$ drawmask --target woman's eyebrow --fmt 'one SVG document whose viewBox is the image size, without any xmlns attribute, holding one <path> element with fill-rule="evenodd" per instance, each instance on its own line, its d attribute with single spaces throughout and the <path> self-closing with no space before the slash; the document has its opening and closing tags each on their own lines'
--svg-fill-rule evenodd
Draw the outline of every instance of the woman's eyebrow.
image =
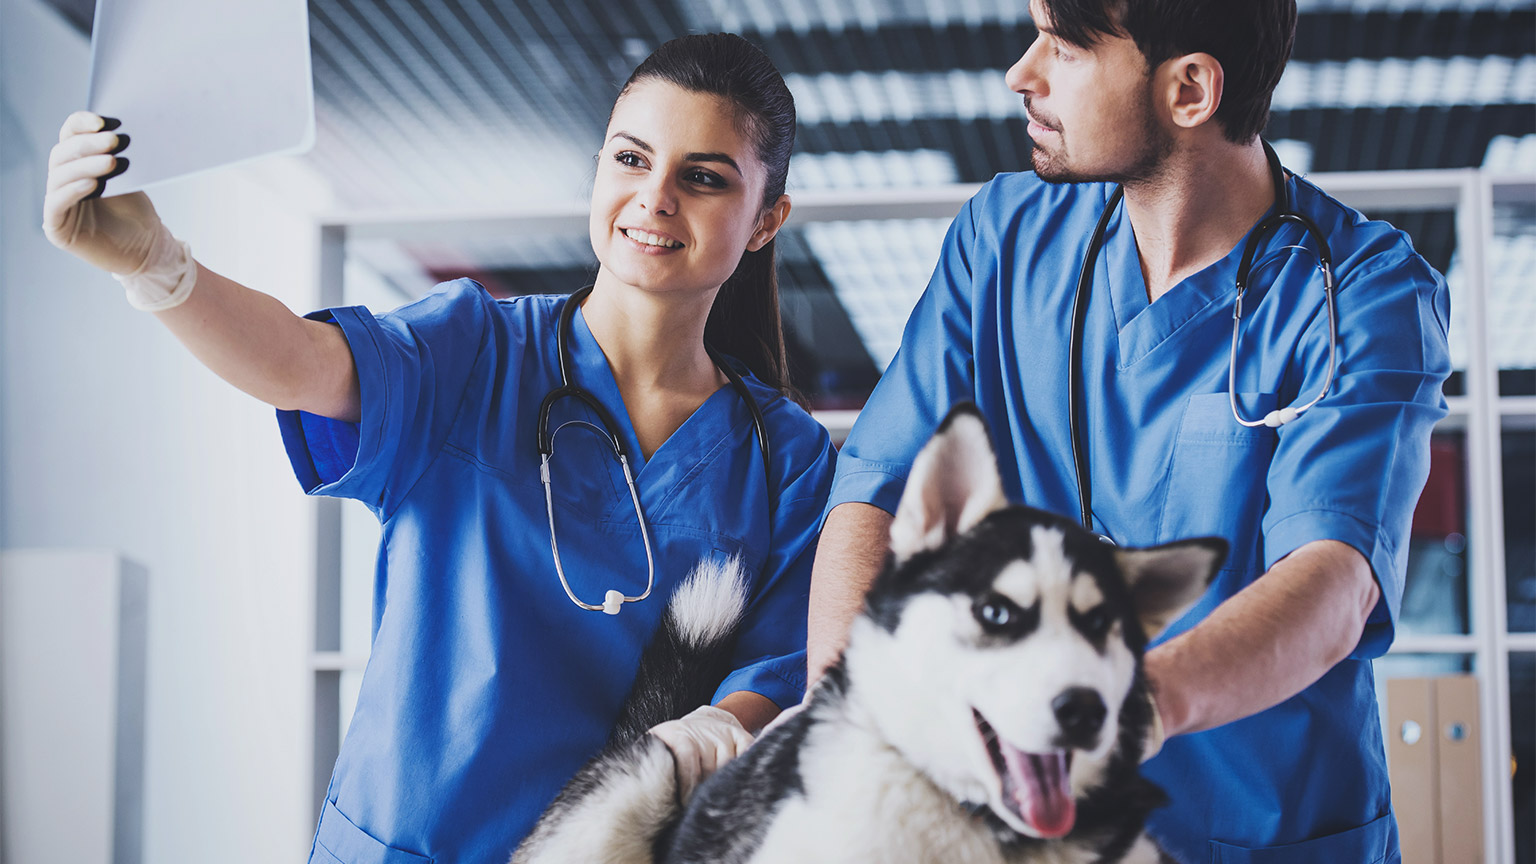
<svg viewBox="0 0 1536 864">
<path fill-rule="evenodd" d="M 713 152 L 695 152 L 686 154 L 685 160 L 691 162 L 709 162 L 726 164 L 740 176 L 742 171 L 734 159 L 725 153 Z"/>
<path fill-rule="evenodd" d="M 737 162 L 729 154 L 718 152 L 692 152 L 685 155 L 685 161 L 719 163 L 727 165 L 739 175 L 743 174 Z M 642 139 L 630 133 L 623 131 L 617 131 L 610 137 L 610 141 L 617 138 L 623 138 L 648 154 L 654 154 L 654 148 Z"/>
</svg>

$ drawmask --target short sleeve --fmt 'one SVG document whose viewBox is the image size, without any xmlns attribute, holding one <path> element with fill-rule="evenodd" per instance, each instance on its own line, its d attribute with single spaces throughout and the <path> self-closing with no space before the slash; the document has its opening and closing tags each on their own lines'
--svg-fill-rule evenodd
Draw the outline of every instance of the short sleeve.
<svg viewBox="0 0 1536 864">
<path fill-rule="evenodd" d="M 1264 520 L 1265 569 L 1304 544 L 1324 538 L 1349 544 L 1366 558 L 1382 591 L 1352 658 L 1361 659 L 1382 655 L 1391 644 L 1402 598 L 1411 517 L 1428 475 L 1431 431 L 1447 411 L 1441 387 L 1451 370 L 1447 342 L 1448 292 L 1443 278 L 1412 253 L 1372 266 L 1369 261 L 1340 284 L 1338 295 L 1338 370 L 1329 394 L 1297 421 L 1281 426 L 1267 481 L 1270 502 Z M 1323 387 L 1327 369 L 1328 327 L 1326 311 L 1320 310 L 1302 338 L 1296 397 L 1307 401 Z"/>
<path fill-rule="evenodd" d="M 488 323 L 494 301 L 477 283 L 466 279 L 445 283 L 420 300 L 379 317 L 360 306 L 318 312 L 310 317 L 339 325 L 351 349 L 360 382 L 361 422 L 354 424 L 297 411 L 278 411 L 278 422 L 295 475 L 307 493 L 359 499 L 384 518 L 391 513 L 444 444 L 475 368 L 488 348 Z"/>
<path fill-rule="evenodd" d="M 719 687 L 712 702 L 744 689 L 767 697 L 782 709 L 801 702 L 807 682 L 806 660 L 807 620 L 811 567 L 815 555 L 821 515 L 832 480 L 835 452 L 824 428 L 808 417 L 803 417 L 805 427 L 790 449 L 800 452 L 800 465 L 779 489 L 769 552 L 735 649 L 731 672 Z"/>
<path fill-rule="evenodd" d="M 973 258 L 976 237 L 973 198 L 959 213 L 948 230 L 935 271 L 908 320 L 897 352 L 871 395 L 840 452 L 826 513 L 844 502 L 868 503 L 894 513 L 914 458 L 956 402 L 974 400 L 975 376 L 972 317 Z"/>
</svg>

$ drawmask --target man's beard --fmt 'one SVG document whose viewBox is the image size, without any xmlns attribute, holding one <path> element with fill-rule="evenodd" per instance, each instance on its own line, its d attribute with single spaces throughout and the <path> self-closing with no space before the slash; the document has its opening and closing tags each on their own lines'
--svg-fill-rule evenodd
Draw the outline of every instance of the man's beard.
<svg viewBox="0 0 1536 864">
<path fill-rule="evenodd" d="M 1137 146 L 1124 164 L 1118 167 L 1087 171 L 1072 166 L 1065 157 L 1065 137 L 1058 131 L 1061 149 L 1052 154 L 1036 144 L 1032 146 L 1030 157 L 1033 169 L 1040 179 L 1055 184 L 1106 182 L 1133 185 L 1153 180 L 1162 175 L 1164 164 L 1174 147 L 1172 136 L 1157 124 L 1149 107 L 1143 102 L 1137 116 L 1128 125 L 1139 126 L 1139 133 L 1135 140 Z"/>
</svg>

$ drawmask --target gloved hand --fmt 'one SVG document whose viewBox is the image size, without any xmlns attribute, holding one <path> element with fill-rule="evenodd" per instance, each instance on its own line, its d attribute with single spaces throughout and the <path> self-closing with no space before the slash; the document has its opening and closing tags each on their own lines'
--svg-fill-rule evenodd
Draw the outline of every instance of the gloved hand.
<svg viewBox="0 0 1536 864">
<path fill-rule="evenodd" d="M 686 802 L 698 784 L 752 744 L 753 738 L 731 713 L 717 707 L 705 705 L 698 708 L 681 718 L 662 723 L 650 729 L 649 733 L 662 741 L 671 751 L 675 759 L 679 801 Z"/>
<path fill-rule="evenodd" d="M 189 292 L 197 269 L 185 245 L 176 240 L 162 223 L 148 197 L 138 192 L 105 199 L 96 197 L 102 183 L 126 170 L 128 159 L 117 155 L 129 144 L 126 136 L 107 130 L 103 117 L 87 112 L 76 112 L 68 117 L 60 131 L 60 142 L 51 150 L 43 212 L 43 232 L 51 243 L 91 264 L 119 276 L 128 291 L 130 303 L 139 308 L 157 310 L 179 304 Z"/>
</svg>

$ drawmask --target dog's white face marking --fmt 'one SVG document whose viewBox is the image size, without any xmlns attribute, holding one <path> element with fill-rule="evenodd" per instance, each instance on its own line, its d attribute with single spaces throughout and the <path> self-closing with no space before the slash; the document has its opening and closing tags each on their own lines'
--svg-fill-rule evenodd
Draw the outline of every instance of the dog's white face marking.
<svg viewBox="0 0 1536 864">
<path fill-rule="evenodd" d="M 1063 534 L 1055 529 L 1036 527 L 1031 534 L 1033 556 L 1003 565 L 991 583 L 991 591 L 1012 603 L 1020 617 L 1038 610 L 1038 622 L 1027 632 L 1005 635 L 989 631 L 978 616 L 978 598 L 967 592 L 917 594 L 906 603 L 894 632 L 886 632 L 864 618 L 859 619 L 847 658 L 850 674 L 883 733 L 904 755 L 958 799 L 984 803 L 1021 833 L 1035 835 L 1033 827 L 1017 819 L 1003 803 L 1004 790 L 995 757 L 979 729 L 976 714 L 1015 751 L 1039 754 L 1064 752 L 1064 732 L 1053 703 L 1064 693 L 1089 690 L 1101 699 L 1106 714 L 1092 749 L 1071 751 L 1069 778 L 1072 796 L 1079 797 L 1098 783 L 1118 735 L 1117 717 L 1135 677 L 1135 658 L 1116 627 L 1107 628 L 1097 645 L 1072 620 L 1099 608 L 1106 599 L 1092 575 L 1078 571 L 1065 554 Z"/>
<path fill-rule="evenodd" d="M 1007 598 L 1022 609 L 1030 609 L 1040 598 L 1042 586 L 1038 573 L 1039 565 L 1034 562 L 1014 561 L 1006 566 L 993 581 L 992 589 Z"/>
<path fill-rule="evenodd" d="M 1105 598 L 1097 582 L 1089 574 L 1079 573 L 1072 581 L 1070 592 L 1070 604 L 1080 614 L 1089 612 L 1104 603 Z"/>
</svg>

